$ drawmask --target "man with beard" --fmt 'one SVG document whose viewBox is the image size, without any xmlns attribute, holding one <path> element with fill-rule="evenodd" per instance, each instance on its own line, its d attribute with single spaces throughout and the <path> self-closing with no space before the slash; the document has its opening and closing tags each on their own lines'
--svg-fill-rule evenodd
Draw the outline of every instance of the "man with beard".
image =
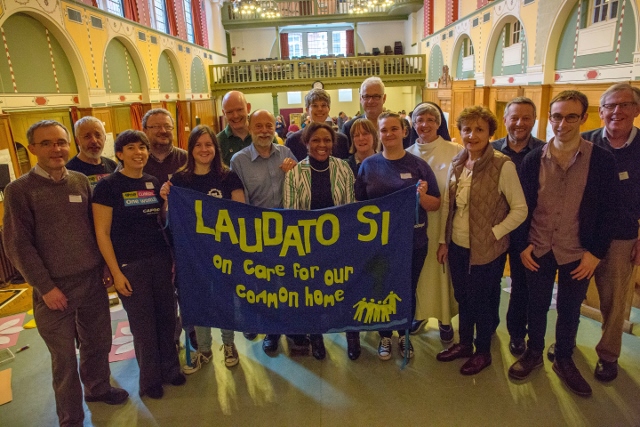
<svg viewBox="0 0 640 427">
<path fill-rule="evenodd" d="M 114 172 L 117 166 L 116 162 L 111 159 L 101 156 L 106 138 L 106 133 L 102 122 L 97 118 L 90 116 L 85 116 L 78 120 L 74 125 L 75 139 L 78 145 L 79 153 L 66 164 L 67 169 L 79 172 L 87 176 L 93 188 L 101 178 Z"/>
<path fill-rule="evenodd" d="M 246 204 L 267 208 L 282 208 L 282 192 L 285 174 L 295 166 L 297 162 L 290 149 L 285 146 L 273 144 L 275 133 L 275 116 L 266 110 L 258 110 L 249 115 L 249 130 L 252 142 L 250 145 L 233 155 L 230 164 L 232 170 L 237 173 L 244 185 Z M 263 343 L 263 349 L 267 354 L 277 351 L 280 334 L 266 334 Z"/>
<path fill-rule="evenodd" d="M 150 146 L 148 161 L 144 168 L 144 172 L 156 177 L 161 184 L 169 180 L 175 171 L 187 163 L 187 152 L 184 150 L 173 145 L 173 136 L 174 122 L 169 111 L 162 109 L 152 109 L 145 114 L 142 120 L 142 124 L 143 130 L 149 140 Z"/>
</svg>

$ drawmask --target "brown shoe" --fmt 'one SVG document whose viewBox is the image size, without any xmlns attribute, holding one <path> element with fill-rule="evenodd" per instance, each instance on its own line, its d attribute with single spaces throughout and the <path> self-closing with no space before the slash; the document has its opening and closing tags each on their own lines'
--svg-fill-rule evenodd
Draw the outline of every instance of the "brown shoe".
<svg viewBox="0 0 640 427">
<path fill-rule="evenodd" d="M 508 373 L 510 377 L 519 380 L 525 379 L 534 369 L 543 365 L 543 359 L 542 352 L 529 349 L 527 349 L 517 362 L 515 362 L 509 369 Z"/>
<path fill-rule="evenodd" d="M 553 364 L 553 370 L 562 380 L 569 389 L 576 394 L 587 397 L 592 395 L 592 390 L 590 386 L 583 377 L 577 368 L 574 362 L 571 358 L 557 358 L 557 356 Z"/>
<path fill-rule="evenodd" d="M 492 364 L 491 353 L 476 353 L 470 357 L 460 369 L 461 374 L 466 375 L 474 375 L 478 373 L 488 366 Z"/>
<path fill-rule="evenodd" d="M 472 346 L 457 343 L 452 346 L 445 350 L 444 350 L 437 354 L 436 359 L 442 362 L 447 362 L 452 361 L 459 358 L 467 358 L 473 356 L 473 350 Z"/>
<path fill-rule="evenodd" d="M 603 382 L 609 382 L 613 380 L 617 377 L 618 373 L 618 365 L 617 361 L 613 362 L 609 362 L 599 359 L 596 366 L 594 374 L 595 378 Z"/>
</svg>

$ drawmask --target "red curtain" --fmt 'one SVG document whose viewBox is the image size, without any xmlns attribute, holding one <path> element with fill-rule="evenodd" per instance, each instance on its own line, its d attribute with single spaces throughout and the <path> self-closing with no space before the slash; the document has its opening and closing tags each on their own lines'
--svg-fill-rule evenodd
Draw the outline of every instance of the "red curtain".
<svg viewBox="0 0 640 427">
<path fill-rule="evenodd" d="M 355 51 L 354 48 L 355 41 L 354 39 L 355 33 L 353 29 L 348 29 L 350 30 L 346 30 L 346 51 L 347 55 L 353 55 Z"/>
<path fill-rule="evenodd" d="M 92 7 L 93 6 L 97 8 L 99 7 L 97 3 L 97 0 L 91 0 Z"/>
<path fill-rule="evenodd" d="M 130 119 L 133 129 L 138 130 L 142 130 L 142 118 L 144 114 L 143 107 L 142 103 L 131 103 L 130 106 Z"/>
<path fill-rule="evenodd" d="M 166 111 L 168 106 L 168 105 L 166 101 L 161 101 L 161 108 L 165 109 Z"/>
<path fill-rule="evenodd" d="M 289 54 L 288 33 L 280 33 L 280 45 L 281 59 L 288 58 Z"/>
<path fill-rule="evenodd" d="M 125 18 L 137 22 L 139 22 L 139 17 L 138 13 L 137 4 L 135 0 L 123 0 L 124 12 Z"/>
<path fill-rule="evenodd" d="M 175 13 L 175 9 L 174 0 L 166 0 L 166 11 L 169 30 L 170 35 L 178 36 L 178 28 Z"/>
<path fill-rule="evenodd" d="M 184 130 L 188 123 L 187 102 L 185 101 L 178 101 L 176 104 L 177 128 L 178 146 L 183 149 L 187 150 L 187 138 Z"/>
<path fill-rule="evenodd" d="M 192 20 L 194 31 L 194 40 L 197 45 L 203 46 L 202 20 L 201 4 L 200 0 L 191 0 L 191 6 Z"/>
</svg>

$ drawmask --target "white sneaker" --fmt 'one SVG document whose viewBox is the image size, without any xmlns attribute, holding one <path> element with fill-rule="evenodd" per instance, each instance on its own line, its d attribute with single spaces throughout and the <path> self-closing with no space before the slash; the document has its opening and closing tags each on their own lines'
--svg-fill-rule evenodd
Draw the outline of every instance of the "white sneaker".
<svg viewBox="0 0 640 427">
<path fill-rule="evenodd" d="M 187 365 L 183 365 L 183 372 L 188 375 L 192 374 L 196 372 L 201 369 L 204 364 L 209 363 L 212 358 L 212 354 L 211 353 L 207 356 L 199 351 L 195 355 L 191 360 L 191 366 Z"/>
<path fill-rule="evenodd" d="M 386 337 L 382 337 L 379 343 L 378 349 L 378 353 L 379 359 L 384 360 L 389 360 L 391 357 L 391 351 L 392 343 L 391 338 Z"/>
<path fill-rule="evenodd" d="M 222 351 L 223 349 L 225 366 L 228 367 L 233 367 L 239 363 L 239 356 L 236 347 L 234 343 L 229 345 L 225 344 L 221 347 Z"/>
<path fill-rule="evenodd" d="M 405 357 L 406 340 L 406 336 L 404 335 L 400 337 L 399 338 L 398 343 L 402 357 Z M 408 359 L 412 358 L 414 354 L 414 350 L 411 342 L 409 339 L 409 350 Z"/>
</svg>

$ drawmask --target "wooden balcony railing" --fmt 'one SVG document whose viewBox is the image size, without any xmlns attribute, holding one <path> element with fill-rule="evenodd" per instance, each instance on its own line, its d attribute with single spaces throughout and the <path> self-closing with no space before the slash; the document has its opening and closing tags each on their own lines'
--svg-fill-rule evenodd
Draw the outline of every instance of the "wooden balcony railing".
<svg viewBox="0 0 640 427">
<path fill-rule="evenodd" d="M 210 66 L 212 89 L 213 94 L 223 94 L 229 90 L 236 89 L 241 85 L 243 91 L 253 93 L 275 89 L 286 91 L 309 89 L 314 82 L 321 81 L 328 88 L 356 87 L 366 78 L 372 76 L 380 76 L 385 83 L 392 86 L 423 85 L 426 78 L 425 55 L 380 55 L 378 56 L 332 57 L 313 59 L 272 60 L 244 62 Z"/>
<path fill-rule="evenodd" d="M 256 4 L 262 7 L 274 6 L 281 16 L 275 18 L 267 18 L 263 16 L 263 11 L 254 11 L 250 13 L 244 13 L 239 9 L 235 10 L 232 4 L 225 1 L 222 8 L 222 23 L 226 28 L 240 26 L 245 23 L 257 24 L 261 26 L 271 26 L 295 23 L 301 24 L 318 20 L 325 22 L 332 22 L 339 19 L 341 22 L 370 21 L 396 19 L 406 19 L 407 15 L 420 9 L 423 4 L 423 0 L 395 0 L 391 6 L 373 6 L 368 13 L 356 14 L 352 12 L 359 0 L 275 0 L 273 1 L 258 1 Z"/>
</svg>

